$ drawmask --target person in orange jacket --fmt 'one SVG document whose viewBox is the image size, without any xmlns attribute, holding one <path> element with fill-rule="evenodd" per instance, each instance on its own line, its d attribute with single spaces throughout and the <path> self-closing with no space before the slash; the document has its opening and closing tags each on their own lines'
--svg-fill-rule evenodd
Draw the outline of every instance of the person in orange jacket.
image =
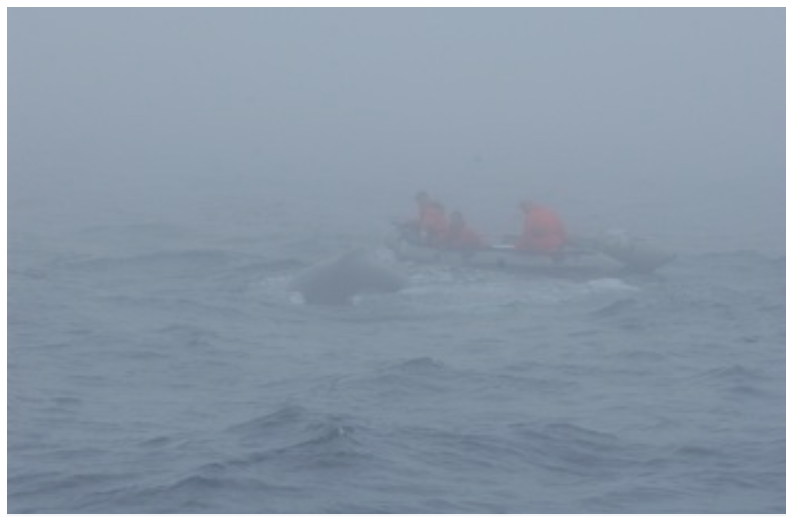
<svg viewBox="0 0 794 522">
<path fill-rule="evenodd" d="M 531 201 L 526 201 L 521 203 L 520 207 L 525 216 L 523 232 L 514 246 L 518 249 L 529 250 L 546 254 L 557 254 L 567 240 L 567 234 L 565 226 L 557 214 L 551 209 Z"/>
<path fill-rule="evenodd" d="M 485 247 L 486 244 L 482 237 L 468 226 L 459 211 L 451 213 L 449 226 L 445 238 L 445 244 L 448 248 L 465 250 Z"/>
<path fill-rule="evenodd" d="M 448 225 L 443 205 L 436 201 L 430 198 L 426 192 L 421 191 L 416 194 L 416 198 L 419 214 L 417 220 L 409 225 L 416 228 L 419 241 L 434 246 L 441 246 L 447 233 Z"/>
</svg>

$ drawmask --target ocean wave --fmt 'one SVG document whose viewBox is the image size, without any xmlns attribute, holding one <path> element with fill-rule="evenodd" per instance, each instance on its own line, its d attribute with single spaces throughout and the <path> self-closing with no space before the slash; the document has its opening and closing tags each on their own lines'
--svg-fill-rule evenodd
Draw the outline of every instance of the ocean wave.
<svg viewBox="0 0 794 522">
<path fill-rule="evenodd" d="M 584 428 L 575 424 L 563 422 L 554 422 L 541 425 L 518 423 L 510 427 L 517 445 L 528 455 L 534 463 L 555 472 L 570 475 L 591 477 L 596 476 L 607 477 L 622 473 L 645 464 L 647 459 L 646 450 L 642 445 L 625 441 L 614 434 Z"/>
<path fill-rule="evenodd" d="M 442 512 L 588 512 L 785 511 L 785 274 L 782 262 L 746 253 L 681 257 L 652 278 L 628 277 L 571 281 L 478 272 L 420 272 L 407 292 L 363 298 L 352 307 L 296 307 L 279 291 L 302 264 L 284 244 L 260 246 L 236 240 L 167 242 L 168 234 L 143 229 L 141 243 L 110 251 L 62 240 L 57 249 L 26 252 L 9 272 L 8 504 L 10 512 L 261 512 L 265 513 Z"/>
<path fill-rule="evenodd" d="M 699 387 L 726 394 L 734 400 L 751 399 L 767 399 L 776 397 L 769 388 L 769 384 L 771 375 L 739 364 L 731 364 L 702 371 L 688 379 L 690 385 L 695 382 Z"/>
<path fill-rule="evenodd" d="M 360 428 L 350 416 L 311 413 L 307 408 L 291 405 L 286 405 L 273 413 L 231 426 L 226 431 L 233 436 L 243 447 L 257 449 L 256 453 L 250 454 L 242 461 L 236 459 L 235 464 L 249 464 L 259 462 L 277 460 L 297 466 L 315 466 L 320 467 L 344 465 L 366 456 L 361 444 L 356 438 L 356 433 Z"/>
<path fill-rule="evenodd" d="M 121 271 L 144 271 L 153 276 L 165 277 L 223 270 L 229 270 L 250 261 L 250 256 L 225 250 L 211 249 L 188 249 L 186 250 L 166 250 L 120 257 L 101 256 L 84 258 L 63 259 L 56 266 L 63 269 L 67 269 L 77 272 L 103 273 Z"/>
<path fill-rule="evenodd" d="M 286 486 L 276 483 L 271 483 L 255 477 L 221 476 L 197 472 L 157 485 L 129 485 L 87 495 L 75 507 L 71 512 L 82 513 L 141 513 L 156 514 L 211 513 L 262 513 L 289 512 L 301 504 L 301 499 L 307 493 L 300 488 Z"/>
</svg>

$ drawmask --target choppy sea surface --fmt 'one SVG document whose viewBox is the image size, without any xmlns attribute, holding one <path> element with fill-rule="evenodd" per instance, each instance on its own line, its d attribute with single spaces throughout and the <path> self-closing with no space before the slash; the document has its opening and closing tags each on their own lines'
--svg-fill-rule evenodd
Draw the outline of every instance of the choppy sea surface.
<svg viewBox="0 0 794 522">
<path fill-rule="evenodd" d="M 160 221 L 112 223 L 36 233 L 18 232 L 12 216 L 8 248 L 7 500 L 9 512 L 169 513 L 173 512 L 350 513 L 575 513 L 786 512 L 785 256 L 750 250 L 685 251 L 653 276 L 605 276 L 576 281 L 426 265 L 403 265 L 411 285 L 397 294 L 361 297 L 354 306 L 338 308 L 302 306 L 288 290 L 288 281 L 304 267 L 339 253 L 351 244 L 383 249 L 375 237 L 317 237 L 302 229 L 268 236 L 209 233 Z"/>
</svg>

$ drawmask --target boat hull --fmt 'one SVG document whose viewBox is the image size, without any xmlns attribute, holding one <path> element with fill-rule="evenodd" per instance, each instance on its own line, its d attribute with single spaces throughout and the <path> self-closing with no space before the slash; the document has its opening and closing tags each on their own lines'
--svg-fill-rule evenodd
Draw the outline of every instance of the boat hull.
<svg viewBox="0 0 794 522">
<path fill-rule="evenodd" d="M 536 274 L 568 277 L 580 275 L 587 276 L 626 273 L 650 273 L 675 258 L 671 254 L 637 241 L 619 241 L 607 236 L 596 238 L 575 238 L 559 254 L 551 255 L 516 249 L 509 245 L 499 245 L 483 248 L 462 250 L 439 248 L 421 244 L 406 234 L 398 234 L 387 242 L 397 258 L 404 261 L 451 266 L 465 266 L 497 270 L 527 272 Z"/>
</svg>

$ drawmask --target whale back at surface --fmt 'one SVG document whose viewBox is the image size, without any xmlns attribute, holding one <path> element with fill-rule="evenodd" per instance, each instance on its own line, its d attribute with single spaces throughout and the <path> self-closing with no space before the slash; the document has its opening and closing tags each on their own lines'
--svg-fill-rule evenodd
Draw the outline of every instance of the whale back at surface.
<svg viewBox="0 0 794 522">
<path fill-rule="evenodd" d="M 382 293 L 395 292 L 407 286 L 405 278 L 394 269 L 377 260 L 365 251 L 356 249 L 333 259 L 311 267 L 296 276 L 291 285 L 292 289 L 301 293 L 306 304 L 341 305 L 351 304 L 353 297 L 366 293 Z"/>
</svg>

